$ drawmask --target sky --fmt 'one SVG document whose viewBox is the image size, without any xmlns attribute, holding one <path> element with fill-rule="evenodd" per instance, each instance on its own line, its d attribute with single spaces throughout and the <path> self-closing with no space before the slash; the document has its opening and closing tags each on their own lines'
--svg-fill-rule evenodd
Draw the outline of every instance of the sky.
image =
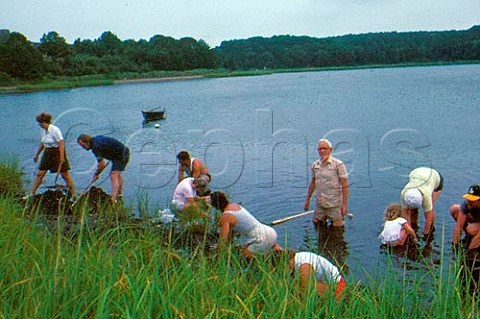
<svg viewBox="0 0 480 319">
<path fill-rule="evenodd" d="M 202 39 L 213 48 L 225 40 L 244 39 L 257 36 L 268 37 L 279 35 L 309 36 L 321 38 L 325 37 L 374 32 L 386 32 L 464 30 L 480 23 L 480 0 L 80 0 L 1 0 L 0 5 L 0 28 L 21 33 L 33 42 L 38 42 L 42 35 L 54 30 L 71 44 L 76 39 L 97 39 L 105 31 L 110 31 L 122 40 L 132 39 L 137 40 L 143 39 L 148 40 L 155 35 L 169 36 L 174 38 L 191 37 L 198 40 Z"/>
</svg>

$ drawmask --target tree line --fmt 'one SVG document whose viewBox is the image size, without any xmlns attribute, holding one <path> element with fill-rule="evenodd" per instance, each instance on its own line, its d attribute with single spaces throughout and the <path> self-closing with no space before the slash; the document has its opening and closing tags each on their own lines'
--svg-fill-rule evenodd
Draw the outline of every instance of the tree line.
<svg viewBox="0 0 480 319">
<path fill-rule="evenodd" d="M 220 59 L 224 66 L 230 69 L 295 68 L 306 68 L 340 66 L 351 66 L 384 64 L 443 62 L 480 60 L 480 25 L 464 31 L 418 32 L 399 33 L 395 32 L 339 36 L 319 39 L 305 36 L 275 36 L 270 38 L 256 37 L 244 40 L 223 41 L 216 50 Z"/>
<path fill-rule="evenodd" d="M 149 41 L 143 40 L 121 40 L 114 34 L 108 31 L 103 33 L 98 39 L 92 40 L 88 39 L 84 40 L 78 39 L 72 44 L 67 43 L 64 37 L 53 31 L 43 35 L 39 43 L 31 43 L 22 33 L 0 30 L 0 79 L 9 77 L 27 80 L 37 79 L 47 76 L 77 76 L 110 73 L 119 73 L 132 72 L 139 73 L 151 71 L 179 71 L 197 69 L 214 69 L 218 67 L 217 55 L 205 41 L 187 37 L 177 40 L 173 38 L 160 35 L 153 36 Z"/>
<path fill-rule="evenodd" d="M 455 31 L 423 32 L 397 32 L 373 33 L 323 38 L 284 35 L 267 38 L 255 37 L 247 39 L 224 41 L 217 48 L 212 48 L 204 41 L 188 37 L 177 39 L 157 34 L 148 40 L 121 40 L 109 30 L 96 39 L 77 39 L 71 45 L 55 31 L 44 34 L 38 43 L 29 41 L 22 33 L 0 30 L 0 84 L 12 79 L 29 80 L 60 76 L 75 76 L 129 72 L 140 73 L 152 71 L 177 71 L 224 68 L 231 70 L 328 67 L 333 66 L 353 66 L 379 64 L 418 63 L 464 61 L 480 61 L 480 25 L 467 30 Z"/>
</svg>

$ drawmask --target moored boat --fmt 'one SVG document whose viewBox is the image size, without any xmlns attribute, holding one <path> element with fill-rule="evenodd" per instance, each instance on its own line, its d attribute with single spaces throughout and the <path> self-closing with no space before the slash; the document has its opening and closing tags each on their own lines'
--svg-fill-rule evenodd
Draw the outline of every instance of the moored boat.
<svg viewBox="0 0 480 319">
<path fill-rule="evenodd" d="M 166 109 L 164 108 L 159 108 L 161 107 L 157 108 L 156 108 L 148 110 L 142 110 L 142 114 L 144 118 L 144 121 L 147 122 L 159 120 L 166 119 Z"/>
</svg>

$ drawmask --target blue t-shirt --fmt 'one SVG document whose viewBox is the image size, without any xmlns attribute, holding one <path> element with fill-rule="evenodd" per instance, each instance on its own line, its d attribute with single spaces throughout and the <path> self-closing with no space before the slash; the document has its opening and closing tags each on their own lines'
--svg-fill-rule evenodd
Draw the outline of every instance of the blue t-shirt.
<svg viewBox="0 0 480 319">
<path fill-rule="evenodd" d="M 113 138 L 99 135 L 92 138 L 91 145 L 91 149 L 96 158 L 100 161 L 104 158 L 113 161 L 121 161 L 129 156 L 129 151 L 127 147 L 119 141 Z"/>
<path fill-rule="evenodd" d="M 466 204 L 467 202 L 468 201 L 464 201 L 461 205 L 461 212 L 464 214 L 468 216 L 468 215 L 472 217 L 474 223 L 480 223 L 480 210 L 478 209 L 469 209 Z"/>
</svg>

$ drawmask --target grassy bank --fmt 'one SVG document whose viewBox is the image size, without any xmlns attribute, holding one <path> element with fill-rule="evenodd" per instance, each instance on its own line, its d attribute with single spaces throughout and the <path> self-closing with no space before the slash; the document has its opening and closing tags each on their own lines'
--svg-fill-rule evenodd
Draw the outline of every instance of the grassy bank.
<svg viewBox="0 0 480 319">
<path fill-rule="evenodd" d="M 20 93 L 44 90 L 69 89 L 79 87 L 97 86 L 119 84 L 135 82 L 144 82 L 174 80 L 180 80 L 204 78 L 234 77 L 245 76 L 253 76 L 270 75 L 276 73 L 311 72 L 334 71 L 364 69 L 385 68 L 413 67 L 449 65 L 468 64 L 479 64 L 480 61 L 458 61 L 454 62 L 414 63 L 395 64 L 391 65 L 385 64 L 350 66 L 343 66 L 312 68 L 280 69 L 245 70 L 231 71 L 224 69 L 206 70 L 206 69 L 183 71 L 161 71 L 141 73 L 125 73 L 105 74 L 71 77 L 54 77 L 35 81 L 10 83 L 4 86 L 0 86 L 0 94 L 5 93 Z"/>
<path fill-rule="evenodd" d="M 313 285 L 305 296 L 299 296 L 298 279 L 290 273 L 286 260 L 281 260 L 279 267 L 274 270 L 268 257 L 259 257 L 251 262 L 244 260 L 233 245 L 217 253 L 201 235 L 193 242 L 186 240 L 188 233 L 179 233 L 175 226 L 154 227 L 129 221 L 120 222 L 114 218 L 96 218 L 97 223 L 104 223 L 103 227 L 92 228 L 86 206 L 76 206 L 74 216 L 78 217 L 74 226 L 66 216 L 52 216 L 53 223 L 46 222 L 46 217 L 24 205 L 16 191 L 8 191 L 11 187 L 16 190 L 20 182 L 18 166 L 14 160 L 0 164 L 0 180 L 13 176 L 0 197 L 0 303 L 0 318 L 380 318 L 475 318 L 479 317 L 477 299 L 464 289 L 473 280 L 461 258 L 445 262 L 443 250 L 440 264 L 430 264 L 424 273 L 399 270 L 392 259 L 381 277 L 361 283 L 347 276 L 347 287 L 344 299 L 339 302 L 334 301 L 333 292 L 321 297 L 317 296 Z M 365 278 L 370 278 L 366 269 Z"/>
<path fill-rule="evenodd" d="M 473 318 L 478 316 L 478 306 L 463 289 L 458 264 L 440 265 L 417 277 L 400 276 L 393 267 L 388 267 L 383 278 L 368 285 L 356 284 L 354 278 L 348 278 L 348 293 L 343 301 L 335 302 L 332 295 L 319 297 L 311 290 L 303 298 L 299 296 L 296 283 L 283 262 L 277 271 L 272 271 L 268 259 L 259 257 L 254 263 L 248 263 L 240 257 L 234 249 L 227 249 L 220 254 L 207 252 L 202 245 L 188 248 L 175 246 L 175 233 L 169 228 L 146 228 L 131 224 L 122 224 L 96 234 L 80 227 L 75 233 L 66 234 L 59 228 L 50 228 L 24 218 L 22 207 L 13 198 L 3 197 L 0 201 L 0 251 L 2 258 L 0 265 L 0 317 L 5 318 L 105 318 L 109 317 L 132 318 L 407 318 Z"/>
</svg>

